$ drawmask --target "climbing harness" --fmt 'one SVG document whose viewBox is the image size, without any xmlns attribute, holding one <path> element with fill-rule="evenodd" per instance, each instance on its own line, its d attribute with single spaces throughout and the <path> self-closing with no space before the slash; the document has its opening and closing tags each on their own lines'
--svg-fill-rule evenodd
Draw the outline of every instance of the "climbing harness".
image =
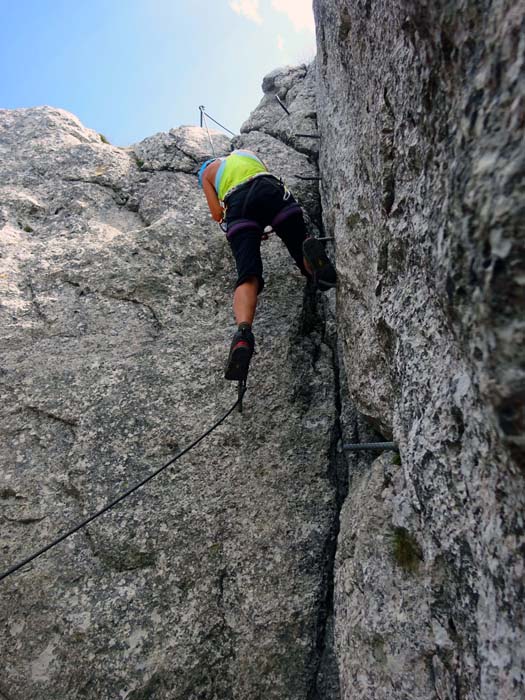
<svg viewBox="0 0 525 700">
<path fill-rule="evenodd" d="M 108 511 L 147 483 L 188 452 L 210 434 L 225 421 L 228 416 L 239 406 L 239 411 L 242 411 L 242 402 L 246 389 L 246 378 L 243 382 L 239 382 L 238 397 L 232 407 L 209 429 L 165 464 L 144 479 L 127 490 L 100 510 L 93 514 L 47 545 L 7 570 L 0 574 L 0 582 L 69 537 Z"/>
<path fill-rule="evenodd" d="M 224 231 L 229 239 L 236 233 L 241 230 L 248 229 L 252 229 L 260 234 L 264 241 L 267 239 L 269 234 L 275 232 L 275 227 L 282 223 L 291 216 L 302 212 L 300 205 L 296 203 L 289 204 L 279 212 L 265 229 L 256 221 L 252 219 L 245 218 L 248 205 L 252 198 L 253 193 L 256 186 L 260 181 L 260 176 L 254 176 L 236 187 L 228 195 L 228 196 L 251 181 L 241 211 L 241 218 L 235 220 L 235 222 L 228 228 L 224 222 L 219 223 L 220 228 Z M 280 183 L 284 190 L 283 201 L 287 203 L 291 196 L 291 192 L 286 186 L 282 179 L 270 173 L 261 173 L 258 175 L 272 178 Z"/>
<path fill-rule="evenodd" d="M 220 224 L 221 229 L 226 233 L 228 240 L 236 233 L 241 230 L 248 229 L 252 229 L 261 234 L 261 236 L 263 232 L 261 227 L 257 221 L 249 219 L 237 219 L 230 227 L 224 228 L 222 224 Z"/>
</svg>

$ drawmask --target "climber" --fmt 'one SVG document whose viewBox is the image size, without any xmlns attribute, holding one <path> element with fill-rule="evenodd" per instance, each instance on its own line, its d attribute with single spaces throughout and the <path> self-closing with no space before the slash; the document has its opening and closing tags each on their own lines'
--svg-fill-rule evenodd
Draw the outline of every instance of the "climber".
<svg viewBox="0 0 525 700">
<path fill-rule="evenodd" d="M 264 286 L 263 269 L 260 251 L 261 240 L 265 238 L 265 227 L 270 226 L 284 243 L 300 271 L 322 291 L 335 287 L 336 275 L 335 270 L 325 253 L 323 244 L 315 238 L 308 238 L 301 208 L 290 192 L 279 178 L 271 174 L 258 156 L 248 150 L 235 150 L 227 156 L 208 160 L 200 167 L 198 174 L 199 185 L 203 188 L 211 214 L 225 232 L 235 257 L 238 276 L 234 294 L 233 309 L 238 329 L 233 338 L 225 372 L 225 379 L 242 381 L 246 378 L 255 343 L 252 328 L 258 297 Z"/>
</svg>

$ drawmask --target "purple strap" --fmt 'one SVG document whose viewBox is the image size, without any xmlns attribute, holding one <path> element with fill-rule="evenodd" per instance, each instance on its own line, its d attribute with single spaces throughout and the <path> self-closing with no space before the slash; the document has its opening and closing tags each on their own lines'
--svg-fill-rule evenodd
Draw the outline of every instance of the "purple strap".
<svg viewBox="0 0 525 700">
<path fill-rule="evenodd" d="M 228 228 L 226 235 L 229 240 L 233 235 L 234 235 L 241 230 L 251 229 L 254 230 L 262 235 L 263 231 L 262 227 L 256 221 L 247 219 L 239 219 Z"/>
<path fill-rule="evenodd" d="M 291 216 L 299 214 L 302 214 L 302 210 L 301 206 L 296 203 L 294 203 L 285 208 L 278 213 L 271 223 L 272 228 L 275 229 L 275 227 L 282 223 L 286 220 Z"/>
<path fill-rule="evenodd" d="M 248 219 L 239 219 L 232 224 L 228 229 L 226 235 L 228 239 L 229 239 L 238 232 L 242 230 L 251 229 L 263 235 L 263 229 L 257 221 Z M 273 229 L 284 222 L 290 217 L 299 214 L 303 215 L 301 205 L 294 203 L 280 211 L 272 221 L 271 226 Z"/>
</svg>

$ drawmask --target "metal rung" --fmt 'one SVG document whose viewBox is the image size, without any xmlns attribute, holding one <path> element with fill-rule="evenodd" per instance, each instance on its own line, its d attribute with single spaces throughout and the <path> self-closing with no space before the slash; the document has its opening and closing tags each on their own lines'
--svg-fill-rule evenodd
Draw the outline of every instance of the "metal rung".
<svg viewBox="0 0 525 700">
<path fill-rule="evenodd" d="M 286 106 L 281 100 L 278 95 L 275 95 L 276 100 L 286 113 L 290 116 L 291 113 L 290 112 Z"/>
<path fill-rule="evenodd" d="M 368 450 L 387 451 L 389 450 L 394 451 L 399 451 L 397 444 L 393 442 L 378 442 L 376 443 L 353 443 L 343 444 L 343 450 L 348 451 L 364 451 Z"/>
<path fill-rule="evenodd" d="M 294 176 L 297 177 L 299 179 L 309 181 L 320 181 L 323 179 L 320 177 L 306 176 L 302 176 L 297 174 Z"/>
<path fill-rule="evenodd" d="M 320 139 L 321 137 L 320 135 L 312 134 L 295 133 L 294 135 L 297 137 L 310 138 L 316 139 Z"/>
</svg>

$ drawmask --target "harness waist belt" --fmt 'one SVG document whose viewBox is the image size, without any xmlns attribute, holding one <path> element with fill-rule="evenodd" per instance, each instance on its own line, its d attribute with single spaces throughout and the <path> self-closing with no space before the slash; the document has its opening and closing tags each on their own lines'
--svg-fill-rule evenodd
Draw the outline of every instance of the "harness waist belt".
<svg viewBox="0 0 525 700">
<path fill-rule="evenodd" d="M 228 199 L 233 193 L 237 192 L 257 178 L 264 177 L 269 177 L 281 182 L 281 179 L 274 175 L 270 173 L 266 172 L 260 172 L 262 173 L 257 173 L 252 176 L 238 185 L 229 190 L 226 194 L 223 201 L 226 205 Z"/>
</svg>

